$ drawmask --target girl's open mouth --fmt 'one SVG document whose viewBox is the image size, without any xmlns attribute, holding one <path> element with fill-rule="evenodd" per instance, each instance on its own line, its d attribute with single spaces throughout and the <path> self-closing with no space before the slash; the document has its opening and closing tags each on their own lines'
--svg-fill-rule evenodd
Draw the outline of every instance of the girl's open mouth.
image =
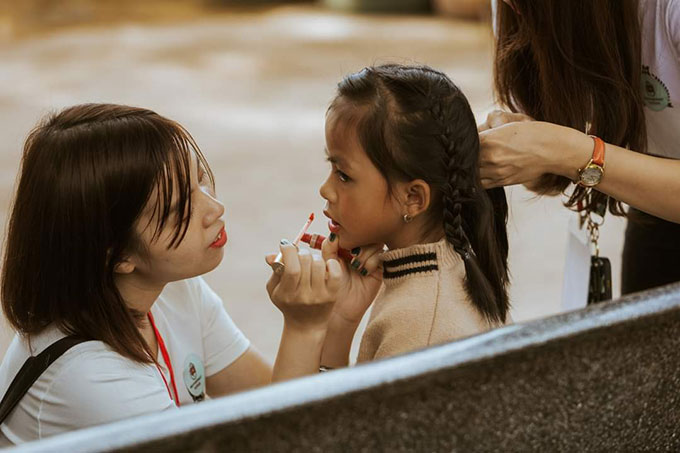
<svg viewBox="0 0 680 453">
<path fill-rule="evenodd" d="M 331 220 L 328 221 L 328 227 L 331 232 L 336 233 L 340 230 L 341 226 L 340 224 L 331 219 Z"/>
<path fill-rule="evenodd" d="M 328 211 L 324 210 L 323 212 L 326 217 L 329 218 L 328 225 L 329 230 L 334 233 L 337 233 L 341 227 L 341 225 L 334 220 L 333 219 L 330 215 Z"/>
</svg>

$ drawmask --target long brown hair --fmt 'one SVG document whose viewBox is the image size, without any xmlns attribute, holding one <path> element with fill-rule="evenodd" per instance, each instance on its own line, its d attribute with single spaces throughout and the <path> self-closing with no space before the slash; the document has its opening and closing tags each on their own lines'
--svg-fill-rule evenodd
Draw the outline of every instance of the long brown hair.
<svg viewBox="0 0 680 453">
<path fill-rule="evenodd" d="M 496 93 L 500 103 L 514 112 L 522 112 L 536 119 L 570 127 L 600 137 L 607 142 L 641 152 L 647 151 L 646 128 L 640 84 L 641 80 L 641 30 L 638 14 L 638 0 L 511 0 L 512 6 L 498 0 L 496 52 L 494 71 Z M 543 175 L 538 188 L 540 192 L 556 194 L 565 190 L 571 181 L 567 178 L 553 175 Z M 609 203 L 610 213 L 623 215 L 621 204 L 603 194 L 594 191 L 590 204 Z M 585 194 L 585 189 L 578 185 L 566 205 L 573 208 Z"/>
<path fill-rule="evenodd" d="M 190 161 L 194 152 L 213 178 L 207 163 L 187 131 L 177 123 L 146 109 L 106 104 L 88 104 L 71 107 L 47 117 L 30 134 L 25 142 L 20 178 L 10 218 L 2 272 L 2 306 L 9 323 L 20 333 L 29 337 L 54 324 L 66 333 L 104 342 L 121 355 L 145 364 L 154 360 L 137 327 L 138 314 L 128 308 L 114 282 L 114 268 L 123 256 L 141 246 L 134 228 L 155 188 L 158 194 L 152 218 L 155 222 L 154 241 L 173 214 L 182 220 L 176 223 L 170 247 L 179 245 L 186 233 L 191 208 Z M 177 191 L 177 209 L 171 207 L 173 191 Z"/>
<path fill-rule="evenodd" d="M 360 143 L 371 161 L 389 183 L 422 179 L 432 187 L 432 203 L 427 212 L 430 228 L 442 225 L 447 240 L 464 261 L 466 273 L 465 287 L 473 304 L 489 322 L 505 322 L 509 305 L 507 292 L 508 274 L 507 262 L 508 244 L 506 229 L 508 206 L 503 188 L 484 190 L 481 185 L 478 168 L 479 149 L 480 145 L 474 116 L 464 94 L 445 74 L 425 66 L 384 65 L 368 68 L 348 76 L 339 83 L 337 96 L 329 108 L 355 124 Z"/>
</svg>

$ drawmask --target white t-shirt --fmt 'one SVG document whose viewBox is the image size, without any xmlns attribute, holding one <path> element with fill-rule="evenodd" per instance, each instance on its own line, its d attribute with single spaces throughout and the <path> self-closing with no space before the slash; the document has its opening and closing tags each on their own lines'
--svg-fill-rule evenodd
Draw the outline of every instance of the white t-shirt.
<svg viewBox="0 0 680 453">
<path fill-rule="evenodd" d="M 645 102 L 645 113 L 647 125 L 648 152 L 653 155 L 680 159 L 680 0 L 640 0 L 640 14 L 642 30 L 642 62 L 643 66 L 642 91 Z"/>
<path fill-rule="evenodd" d="M 157 366 L 137 363 L 118 354 L 103 342 L 91 341 L 75 346 L 54 362 L 40 377 L 0 427 L 3 434 L 13 443 L 22 443 L 77 429 L 164 410 L 176 408 Z M 214 375 L 231 364 L 249 348 L 249 342 L 232 321 L 224 309 L 221 300 L 202 279 L 198 278 L 168 284 L 151 309 L 157 328 L 166 346 L 174 374 L 181 405 L 195 402 L 188 388 L 200 400 L 205 390 L 205 377 Z M 28 342 L 17 336 L 12 342 L 0 367 L 0 395 L 4 395 L 13 378 L 30 354 Z M 35 355 L 65 335 L 53 328 L 31 338 L 31 353 Z M 159 350 L 158 359 L 169 386 L 171 382 L 167 367 Z"/>
</svg>

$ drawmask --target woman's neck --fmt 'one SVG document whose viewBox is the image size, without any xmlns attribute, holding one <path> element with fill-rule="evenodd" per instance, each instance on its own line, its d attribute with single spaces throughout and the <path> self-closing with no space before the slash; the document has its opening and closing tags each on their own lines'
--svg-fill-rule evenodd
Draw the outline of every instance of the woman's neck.
<svg viewBox="0 0 680 453">
<path fill-rule="evenodd" d="M 152 283 L 145 281 L 141 281 L 137 275 L 133 274 L 126 274 L 116 276 L 116 285 L 123 299 L 129 308 L 146 317 L 155 302 L 161 293 L 165 285 L 160 283 Z"/>
</svg>

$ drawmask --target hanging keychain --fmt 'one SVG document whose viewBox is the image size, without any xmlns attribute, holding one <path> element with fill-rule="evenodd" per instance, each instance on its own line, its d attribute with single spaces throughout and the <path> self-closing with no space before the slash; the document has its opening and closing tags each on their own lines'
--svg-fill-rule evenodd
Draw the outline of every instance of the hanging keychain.
<svg viewBox="0 0 680 453">
<path fill-rule="evenodd" d="M 594 211 L 588 210 L 582 211 L 581 221 L 581 225 L 586 224 L 589 233 L 592 250 L 588 296 L 587 305 L 612 299 L 612 289 L 611 264 L 608 258 L 600 256 L 599 243 L 599 229 L 603 224 L 606 211 L 606 202 L 597 204 Z M 594 218 L 594 215 L 600 218 Z"/>
</svg>

